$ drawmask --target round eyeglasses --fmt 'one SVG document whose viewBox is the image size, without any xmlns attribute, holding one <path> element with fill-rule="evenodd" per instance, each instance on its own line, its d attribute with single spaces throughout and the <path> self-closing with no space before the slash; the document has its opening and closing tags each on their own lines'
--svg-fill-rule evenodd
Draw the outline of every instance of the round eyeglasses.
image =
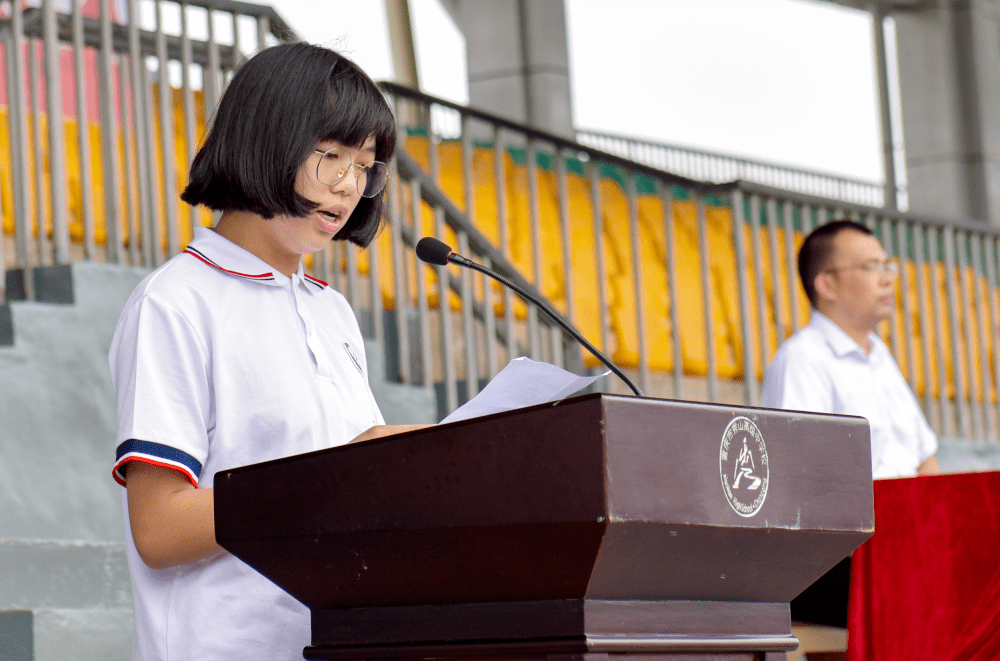
<svg viewBox="0 0 1000 661">
<path fill-rule="evenodd" d="M 859 270 L 869 274 L 875 273 L 886 274 L 892 277 L 898 277 L 900 269 L 898 261 L 894 259 L 889 260 L 870 260 L 854 266 L 827 269 L 826 272 L 833 272 L 855 270 Z"/>
<path fill-rule="evenodd" d="M 317 164 L 316 175 L 318 180 L 325 185 L 333 186 L 342 181 L 350 170 L 354 167 L 357 190 L 362 197 L 371 198 L 379 194 L 383 189 L 388 179 L 389 171 L 387 164 L 378 160 L 365 165 L 353 162 L 351 156 L 346 150 L 339 148 L 332 148 L 325 151 L 313 150 L 321 155 Z"/>
</svg>

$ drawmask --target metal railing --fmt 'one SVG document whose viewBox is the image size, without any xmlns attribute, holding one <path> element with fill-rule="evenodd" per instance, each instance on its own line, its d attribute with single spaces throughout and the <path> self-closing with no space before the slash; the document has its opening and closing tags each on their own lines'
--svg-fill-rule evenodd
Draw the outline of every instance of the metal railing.
<svg viewBox="0 0 1000 661">
<path fill-rule="evenodd" d="M 578 129 L 576 136 L 580 143 L 665 171 L 706 182 L 718 183 L 741 180 L 792 191 L 874 207 L 884 207 L 885 189 L 881 183 L 841 176 L 727 154 L 656 142 L 640 138 Z M 906 193 L 901 187 L 897 193 Z"/>
<path fill-rule="evenodd" d="M 15 229 L 14 250 L 0 251 L 0 271 L 66 263 L 76 259 L 100 259 L 114 263 L 155 266 L 179 251 L 198 219 L 194 209 L 179 210 L 178 173 L 185 174 L 207 116 L 216 104 L 229 74 L 247 52 L 296 35 L 272 8 L 229 0 L 127 0 L 124 16 L 114 16 L 111 0 L 100 0 L 96 15 L 84 15 L 81 0 L 72 0 L 70 13 L 57 13 L 54 0 L 42 0 L 40 7 L 23 8 L 19 0 L 6 3 L 0 22 L 8 102 L 7 127 L 11 148 L 9 182 L 12 207 L 6 210 Z M 73 79 L 74 103 L 62 103 L 62 78 Z M 32 297 L 32 279 L 25 277 L 25 295 Z M 71 144 L 66 132 L 74 128 L 78 139 Z M 66 163 L 75 155 L 72 181 Z M 48 121 L 66 115 L 76 115 L 67 121 Z M 175 103 L 173 86 L 178 88 L 180 103 Z M 96 106 L 96 117 L 87 112 Z"/>
<path fill-rule="evenodd" d="M 429 180 L 438 187 L 454 187 L 442 178 L 441 155 L 457 134 L 462 182 L 482 182 L 486 178 L 481 163 L 474 167 L 477 149 L 493 156 L 492 192 L 497 217 L 494 222 L 477 209 L 476 185 L 464 185 L 464 221 L 453 226 L 472 235 L 473 229 L 496 225 L 488 249 L 474 248 L 489 262 L 499 256 L 513 263 L 508 229 L 512 193 L 502 163 L 514 147 L 527 153 L 525 168 L 531 257 L 525 278 L 545 294 L 544 273 L 561 272 L 563 297 L 553 303 L 572 322 L 581 323 L 573 274 L 588 262 L 595 264 L 599 327 L 593 342 L 608 354 L 625 340 L 635 346 L 635 369 L 644 392 L 678 398 L 759 405 L 761 376 L 777 345 L 808 320 L 808 304 L 800 290 L 794 259 L 802 236 L 819 224 L 837 218 L 852 218 L 870 225 L 891 255 L 901 259 L 899 314 L 882 332 L 939 435 L 999 441 L 997 394 L 1000 393 L 1000 233 L 984 224 L 953 222 L 743 182 L 703 184 L 393 84 L 384 84 L 402 113 L 406 103 L 418 105 L 409 115 L 427 117 Z M 610 301 L 607 236 L 628 236 L 630 267 L 627 300 Z M 696 265 L 702 333 L 683 339 L 680 262 Z M 542 251 L 538 154 L 549 154 L 553 165 L 544 174 L 552 182 L 545 203 L 553 203 L 560 252 Z M 696 208 L 697 257 L 680 248 L 677 210 L 680 196 Z M 622 216 L 609 217 L 601 198 L 608 189 L 601 170 L 611 166 L 627 200 Z M 609 327 L 612 306 L 627 303 L 635 333 L 627 339 Z M 650 364 L 665 357 L 652 355 L 650 331 L 654 326 L 669 334 L 669 343 L 655 337 L 659 347 L 672 354 L 668 370 L 653 371 Z M 528 310 L 523 332 L 529 355 L 540 355 L 540 321 Z M 738 369 L 725 375 L 716 346 L 724 334 Z M 576 161 L 584 165 L 573 186 L 583 185 L 584 193 L 571 198 L 566 163 Z M 687 366 L 692 342 L 701 344 L 706 359 L 700 374 Z M 732 318 L 718 319 L 719 297 L 734 295 L 737 309 Z M 663 290 L 650 296 L 644 281 L 654 269 L 663 269 Z M 496 348 L 484 345 L 466 353 L 494 367 Z M 467 292 L 462 310 L 483 308 L 481 297 L 469 305 L 468 285 L 464 291 L 453 274 L 455 292 Z M 459 218 L 426 197 L 435 218 Z M 510 305 L 501 306 L 507 316 L 492 323 L 514 329 Z M 663 231 L 651 240 L 650 205 Z M 400 172 L 400 186 L 414 186 L 410 170 Z M 436 222 L 433 234 L 446 239 L 443 222 Z M 639 192 L 638 185 L 653 180 L 654 189 Z M 427 194 L 427 182 L 421 180 L 419 192 Z M 607 384 L 613 390 L 625 392 L 618 383 Z"/>
<path fill-rule="evenodd" d="M 365 252 L 337 243 L 312 258 L 312 271 L 345 293 L 367 332 L 385 348 L 393 377 L 405 383 L 439 384 L 448 409 L 472 394 L 510 358 L 523 354 L 581 371 L 587 358 L 558 329 L 512 295 L 484 282 L 479 274 L 417 264 L 410 248 L 423 233 L 441 237 L 462 252 L 533 288 L 569 321 L 585 328 L 596 345 L 633 369 L 642 390 L 655 396 L 759 404 L 760 376 L 777 345 L 802 324 L 809 313 L 794 276 L 795 249 L 802 233 L 834 217 L 857 217 L 875 228 L 889 252 L 903 258 L 899 315 L 885 336 L 938 433 L 997 441 L 1000 338 L 999 233 L 980 224 L 952 222 L 743 182 L 710 185 L 391 84 L 384 85 L 400 116 L 423 125 L 400 123 L 402 151 L 393 163 L 389 229 Z M 219 0 L 128 2 L 129 16 L 117 25 L 105 0 L 98 16 L 83 16 L 78 0 L 70 14 L 59 14 L 50 0 L 36 10 L 13 5 L 0 21 L 6 67 L 11 167 L 5 228 L 12 225 L 0 269 L 23 269 L 84 259 L 153 267 L 183 248 L 194 224 L 212 221 L 177 200 L 178 181 L 232 68 L 248 50 L 294 36 L 270 8 Z M 67 123 L 44 121 L 62 115 L 60 53 L 72 58 L 78 142 L 68 145 Z M 97 62 L 96 83 L 83 73 L 88 57 Z M 176 8 L 179 26 L 169 27 L 167 6 Z M 612 380 L 605 387 L 623 393 L 624 387 Z M 144 23 L 137 8 L 154 10 Z M 96 123 L 85 111 L 96 106 Z M 199 18 L 205 38 L 193 28 Z"/>
</svg>

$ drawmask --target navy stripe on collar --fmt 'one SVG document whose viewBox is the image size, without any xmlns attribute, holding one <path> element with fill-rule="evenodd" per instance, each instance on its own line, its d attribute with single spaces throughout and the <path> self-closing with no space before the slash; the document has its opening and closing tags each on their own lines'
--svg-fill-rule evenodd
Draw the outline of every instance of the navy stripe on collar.
<svg viewBox="0 0 1000 661">
<path fill-rule="evenodd" d="M 304 279 L 311 284 L 320 288 L 320 289 L 324 289 L 328 287 L 328 283 L 312 276 L 308 274 L 303 274 Z"/>
<path fill-rule="evenodd" d="M 268 272 L 260 274 L 248 274 L 230 270 L 224 268 L 206 256 L 205 254 L 189 245 L 183 252 L 193 256 L 207 264 L 215 268 L 228 274 L 247 279 L 257 281 L 271 281 L 275 280 L 273 272 Z"/>
</svg>

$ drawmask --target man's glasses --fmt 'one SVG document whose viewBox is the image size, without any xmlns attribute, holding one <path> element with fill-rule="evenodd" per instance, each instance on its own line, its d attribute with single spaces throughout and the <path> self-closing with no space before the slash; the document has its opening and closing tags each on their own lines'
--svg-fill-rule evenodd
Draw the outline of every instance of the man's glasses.
<svg viewBox="0 0 1000 661">
<path fill-rule="evenodd" d="M 380 161 L 374 161 L 366 165 L 353 162 L 351 156 L 346 150 L 339 148 L 332 148 L 325 151 L 313 150 L 322 155 L 317 165 L 316 175 L 318 180 L 325 185 L 333 186 L 342 181 L 351 168 L 355 168 L 357 190 L 362 197 L 371 198 L 379 194 L 387 183 L 389 172 L 388 165 Z"/>
<path fill-rule="evenodd" d="M 898 261 L 894 260 L 870 260 L 854 266 L 826 269 L 826 272 L 833 272 L 853 270 L 859 270 L 869 274 L 878 273 L 884 273 L 894 277 L 898 276 L 900 268 Z"/>
</svg>

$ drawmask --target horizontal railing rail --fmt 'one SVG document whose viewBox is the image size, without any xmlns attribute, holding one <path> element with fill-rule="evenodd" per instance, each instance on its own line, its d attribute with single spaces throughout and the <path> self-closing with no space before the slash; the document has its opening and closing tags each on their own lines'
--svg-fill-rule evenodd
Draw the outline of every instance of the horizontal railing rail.
<svg viewBox="0 0 1000 661">
<path fill-rule="evenodd" d="M 667 171 L 703 181 L 718 183 L 737 180 L 750 181 L 779 188 L 876 207 L 884 207 L 885 189 L 882 183 L 801 168 L 729 154 L 652 141 L 636 137 L 585 130 L 579 130 L 575 133 L 580 143 Z M 898 193 L 905 193 L 905 188 L 898 187 Z"/>
</svg>

